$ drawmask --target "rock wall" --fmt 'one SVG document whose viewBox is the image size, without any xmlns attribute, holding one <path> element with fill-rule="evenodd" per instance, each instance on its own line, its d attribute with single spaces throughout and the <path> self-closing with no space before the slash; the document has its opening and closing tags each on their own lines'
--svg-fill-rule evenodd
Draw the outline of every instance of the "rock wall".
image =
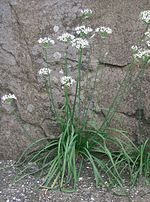
<svg viewBox="0 0 150 202">
<path fill-rule="evenodd" d="M 84 76 L 88 74 L 90 79 L 93 79 L 95 72 L 95 63 L 99 58 L 101 62 L 100 68 L 103 74 L 98 73 L 97 86 L 97 90 L 93 96 L 93 103 L 95 111 L 95 115 L 98 120 L 101 120 L 104 114 L 103 110 L 109 107 L 119 87 L 121 81 L 123 80 L 128 64 L 131 60 L 131 46 L 136 45 L 144 31 L 145 26 L 139 19 L 139 13 L 150 8 L 149 0 L 90 0 L 0 0 L 0 25 L 1 29 L 0 42 L 1 53 L 0 68 L 0 95 L 11 93 L 15 94 L 17 98 L 17 102 L 9 106 L 1 104 L 0 113 L 1 118 L 0 121 L 0 159 L 16 158 L 19 153 L 33 139 L 44 137 L 55 137 L 57 127 L 52 118 L 50 113 L 48 99 L 40 79 L 37 73 L 43 65 L 43 60 L 42 51 L 37 41 L 40 37 L 51 36 L 54 40 L 65 31 L 70 32 L 75 27 L 81 24 L 79 16 L 80 9 L 89 8 L 93 10 L 93 17 L 86 24 L 92 27 L 104 26 L 108 26 L 112 28 L 113 34 L 104 41 L 97 38 L 93 38 L 93 43 L 91 57 L 92 66 L 86 70 L 86 58 L 83 66 L 85 70 Z M 136 82 L 127 98 L 124 98 L 117 111 L 116 119 L 123 120 L 120 124 L 138 141 L 143 138 L 149 137 L 150 119 L 150 70 L 147 69 L 142 80 Z M 61 43 L 57 42 L 49 51 L 48 56 L 48 62 L 50 67 L 53 71 L 53 83 L 58 103 L 61 105 L 63 99 L 61 90 L 58 88 L 59 74 L 63 64 L 63 60 L 57 52 L 63 56 L 65 49 Z M 76 60 L 76 54 L 75 50 L 68 48 L 68 56 L 73 76 L 75 74 Z M 137 130 L 137 114 L 140 110 L 142 114 L 140 122 L 143 132 L 139 133 Z M 134 69 L 134 74 L 140 70 L 137 65 Z M 138 94 L 141 85 L 142 97 Z"/>
</svg>

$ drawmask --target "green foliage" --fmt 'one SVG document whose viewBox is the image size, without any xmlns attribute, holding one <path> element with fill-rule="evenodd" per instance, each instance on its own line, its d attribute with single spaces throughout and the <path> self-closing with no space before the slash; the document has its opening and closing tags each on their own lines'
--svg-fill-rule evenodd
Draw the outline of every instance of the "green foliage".
<svg viewBox="0 0 150 202">
<path fill-rule="evenodd" d="M 142 62 L 141 68 L 135 79 L 133 77 L 132 72 L 132 68 L 135 63 L 134 57 L 128 68 L 125 76 L 115 97 L 110 107 L 107 111 L 106 116 L 99 128 L 93 127 L 88 125 L 88 118 L 89 108 L 91 99 L 87 104 L 82 111 L 84 115 L 81 115 L 81 69 L 83 54 L 83 49 L 80 45 L 78 52 L 77 76 L 74 100 L 71 102 L 69 95 L 69 88 L 71 83 L 68 72 L 67 52 L 65 55 L 64 64 L 64 70 L 65 76 L 68 80 L 66 80 L 63 86 L 64 94 L 64 104 L 61 113 L 58 111 L 51 83 L 51 76 L 49 72 L 45 81 L 51 109 L 59 128 L 60 135 L 55 139 L 45 138 L 41 139 L 34 142 L 26 149 L 16 163 L 17 167 L 21 169 L 15 180 L 18 180 L 27 175 L 34 174 L 41 178 L 44 177 L 44 181 L 42 187 L 49 189 L 59 188 L 64 191 L 73 191 L 77 189 L 78 181 L 82 169 L 84 168 L 84 162 L 88 161 L 92 168 L 95 181 L 97 187 L 106 185 L 108 187 L 118 186 L 123 187 L 126 183 L 125 178 L 131 186 L 135 184 L 140 176 L 144 176 L 145 178 L 150 179 L 150 140 L 148 139 L 142 144 L 137 146 L 127 137 L 126 132 L 122 131 L 123 130 L 109 128 L 110 123 L 119 105 L 128 93 L 138 77 L 142 76 L 148 64 L 148 60 Z M 45 58 L 46 66 L 48 69 L 47 56 L 48 41 L 43 47 Z M 30 166 L 34 163 L 39 167 L 34 171 L 30 171 Z M 118 135 L 112 137 L 112 131 L 117 133 Z M 107 33 L 103 33 L 103 39 Z M 103 174 L 106 178 L 101 178 Z M 95 77 L 97 78 L 97 70 Z M 94 86 L 95 87 L 96 79 L 95 79 Z"/>
</svg>

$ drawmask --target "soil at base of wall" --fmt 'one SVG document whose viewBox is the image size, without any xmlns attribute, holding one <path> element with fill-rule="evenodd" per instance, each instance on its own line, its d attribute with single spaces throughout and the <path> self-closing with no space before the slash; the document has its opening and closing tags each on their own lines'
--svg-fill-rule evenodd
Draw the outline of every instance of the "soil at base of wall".
<svg viewBox="0 0 150 202">
<path fill-rule="evenodd" d="M 19 181 L 20 182 L 13 183 L 13 180 L 16 175 L 17 171 L 13 164 L 14 162 L 10 160 L 4 161 L 0 161 L 0 183 L 1 181 L 0 188 L 0 202 L 95 202 L 134 202 L 150 202 L 150 186 L 145 185 L 145 184 L 141 179 L 137 186 L 131 189 L 128 187 L 126 187 L 126 191 L 127 195 L 123 194 L 122 190 L 116 188 L 109 192 L 106 188 L 101 188 L 99 189 L 95 188 L 91 170 L 88 164 L 82 175 L 79 179 L 79 185 L 77 191 L 72 193 L 64 193 L 60 191 L 49 191 L 42 189 L 38 189 L 43 180 L 37 180 L 34 176 L 29 176 Z"/>
</svg>

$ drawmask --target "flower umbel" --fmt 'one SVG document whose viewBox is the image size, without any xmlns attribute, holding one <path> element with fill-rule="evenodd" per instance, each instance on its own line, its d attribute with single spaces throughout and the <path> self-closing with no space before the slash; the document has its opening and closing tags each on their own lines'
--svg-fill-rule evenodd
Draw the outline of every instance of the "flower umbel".
<svg viewBox="0 0 150 202">
<path fill-rule="evenodd" d="M 69 87 L 74 83 L 75 83 L 75 82 L 74 78 L 73 80 L 71 76 L 63 76 L 61 79 L 62 86 L 63 85 L 65 85 Z"/>
<path fill-rule="evenodd" d="M 80 38 L 76 38 L 70 42 L 72 43 L 72 46 L 74 46 L 78 49 L 83 48 L 87 48 L 85 47 L 89 46 L 89 44 L 87 40 L 85 39 Z"/>
<path fill-rule="evenodd" d="M 49 37 L 43 37 L 45 38 L 40 38 L 38 41 L 38 43 L 42 44 L 44 48 L 48 48 L 49 44 L 54 45 L 55 43 L 55 41 Z"/>
<path fill-rule="evenodd" d="M 138 46 L 134 45 L 131 47 L 131 49 L 133 52 L 137 52 L 138 50 Z"/>
<path fill-rule="evenodd" d="M 71 34 L 67 33 L 65 33 L 63 34 L 57 38 L 59 41 L 67 43 L 68 42 L 69 42 L 75 38 L 75 36 Z"/>
<path fill-rule="evenodd" d="M 90 9 L 81 9 L 82 18 L 83 16 L 85 19 L 89 18 L 92 14 L 92 10 Z"/>
<path fill-rule="evenodd" d="M 102 38 L 106 38 L 108 34 L 111 34 L 112 33 L 112 29 L 111 28 L 102 26 L 103 27 L 96 28 L 95 31 L 96 32 L 100 33 L 100 35 Z"/>
<path fill-rule="evenodd" d="M 138 48 L 137 46 L 132 46 L 131 48 L 133 51 L 133 57 L 137 60 L 144 60 L 149 61 L 150 59 L 150 50 L 141 48 L 142 47 Z"/>
<path fill-rule="evenodd" d="M 150 38 L 150 29 L 148 29 L 148 31 L 143 34 L 148 38 Z"/>
<path fill-rule="evenodd" d="M 16 96 L 13 94 L 10 94 L 2 96 L 1 101 L 2 99 L 2 103 L 5 103 L 5 101 L 11 101 L 13 99 L 17 100 Z"/>
<path fill-rule="evenodd" d="M 108 27 L 101 26 L 103 27 L 96 28 L 95 32 L 106 32 L 107 34 L 111 34 L 112 33 L 112 29 L 111 29 Z"/>
<path fill-rule="evenodd" d="M 150 40 L 148 40 L 147 42 L 146 40 L 146 44 L 149 48 L 150 46 Z"/>
<path fill-rule="evenodd" d="M 44 75 L 45 76 L 50 74 L 51 73 L 51 69 L 47 68 L 41 68 L 38 72 L 38 73 L 40 76 Z"/>
<path fill-rule="evenodd" d="M 89 27 L 85 27 L 85 25 L 77 27 L 76 26 L 75 30 L 78 35 L 86 35 L 91 32 L 93 31 L 93 29 Z"/>
<path fill-rule="evenodd" d="M 49 37 L 44 37 L 46 38 L 41 38 L 37 41 L 41 44 L 42 42 L 43 44 L 46 43 L 51 43 L 53 46 L 55 44 L 54 40 L 53 40 Z"/>
<path fill-rule="evenodd" d="M 144 11 L 140 13 L 140 19 L 145 22 L 145 23 L 150 24 L 150 10 L 146 10 L 148 11 Z"/>
</svg>

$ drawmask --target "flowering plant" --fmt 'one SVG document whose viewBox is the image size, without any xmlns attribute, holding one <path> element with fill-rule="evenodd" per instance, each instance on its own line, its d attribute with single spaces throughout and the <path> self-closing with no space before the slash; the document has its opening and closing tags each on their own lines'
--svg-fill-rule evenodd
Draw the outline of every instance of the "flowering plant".
<svg viewBox="0 0 150 202">
<path fill-rule="evenodd" d="M 82 37 L 86 37 L 85 36 L 93 31 L 93 29 L 89 27 L 85 27 L 85 25 L 81 25 L 83 26 L 79 26 L 75 28 L 76 33 Z"/>
<path fill-rule="evenodd" d="M 65 33 L 63 34 L 57 38 L 59 40 L 63 42 L 67 42 L 66 43 L 74 39 L 75 38 L 74 35 L 67 33 Z"/>
<path fill-rule="evenodd" d="M 40 73 L 38 74 L 42 76 L 43 75 L 49 75 L 51 73 L 51 69 L 47 68 L 44 68 L 40 69 L 38 73 Z"/>
<path fill-rule="evenodd" d="M 150 10 L 146 10 L 148 11 L 144 11 L 140 13 L 140 19 L 145 22 L 145 23 L 150 24 Z"/>
<path fill-rule="evenodd" d="M 1 101 L 2 99 L 2 103 L 9 102 L 13 100 L 13 99 L 17 100 L 16 96 L 13 94 L 10 94 L 2 96 Z"/>
<path fill-rule="evenodd" d="M 96 27 L 95 32 L 99 33 L 102 38 L 106 38 L 108 35 L 109 34 L 113 33 L 112 32 L 112 29 L 108 28 L 110 27 L 105 27 L 103 26 L 98 28 L 97 29 Z"/>
<path fill-rule="evenodd" d="M 90 9 L 81 9 L 81 16 L 86 19 L 88 19 L 92 14 L 92 10 Z"/>
<path fill-rule="evenodd" d="M 43 48 L 47 48 L 49 44 L 54 45 L 55 44 L 54 40 L 53 40 L 49 37 L 43 37 L 45 38 L 41 38 L 37 41 L 41 44 L 43 44 Z"/>
<path fill-rule="evenodd" d="M 90 49 L 90 44 L 88 40 L 88 34 L 91 33 L 93 38 L 98 32 L 100 36 L 103 39 L 109 36 L 112 32 L 111 28 L 102 26 L 95 29 L 94 32 L 92 28 L 82 25 L 74 29 L 79 36 L 77 38 L 73 35 L 69 33 L 65 33 L 57 38 L 59 41 L 76 48 L 78 57 L 76 78 L 72 77 L 68 66 L 67 51 L 65 55 L 63 68 L 59 71 L 62 76 L 60 82 L 64 96 L 64 102 L 60 113 L 53 93 L 52 80 L 52 70 L 49 68 L 47 60 L 47 49 L 56 43 L 55 41 L 49 37 L 41 38 L 37 41 L 42 45 L 44 51 L 45 57 L 44 59 L 46 67 L 40 69 L 38 73 L 40 76 L 45 78 L 45 82 L 50 104 L 50 108 L 52 112 L 59 129 L 59 136 L 55 138 L 43 138 L 31 144 L 21 156 L 17 162 L 18 165 L 26 163 L 35 162 L 40 168 L 35 172 L 40 172 L 40 176 L 44 176 L 44 182 L 42 187 L 48 189 L 59 188 L 66 191 L 66 188 L 69 183 L 73 185 L 73 190 L 76 189 L 81 170 L 84 160 L 90 162 L 93 172 L 96 184 L 96 186 L 104 185 L 111 186 L 116 184 L 122 187 L 123 183 L 122 172 L 125 168 L 129 174 L 134 183 L 139 174 L 149 175 L 149 171 L 147 171 L 150 167 L 149 163 L 150 159 L 150 155 L 145 153 L 145 149 L 147 145 L 147 140 L 142 147 L 142 156 L 140 152 L 141 150 L 126 136 L 124 131 L 118 129 L 110 128 L 109 124 L 114 116 L 115 110 L 123 98 L 125 93 L 127 93 L 131 85 L 129 86 L 127 82 L 129 78 L 133 85 L 132 74 L 132 65 L 136 62 L 141 60 L 144 67 L 139 74 L 145 69 L 150 57 L 150 51 L 136 46 L 132 46 L 133 56 L 133 60 L 128 67 L 128 71 L 119 89 L 119 91 L 113 101 L 106 115 L 104 120 L 100 126 L 96 128 L 88 124 L 88 115 L 94 89 L 90 94 L 91 99 L 87 99 L 86 107 L 82 104 L 81 93 L 81 82 L 82 74 L 81 69 L 83 61 L 83 49 Z M 127 139 L 127 142 L 109 135 L 109 131 L 114 131 L 120 134 Z M 92 13 L 91 9 L 80 10 L 83 18 L 86 19 L 90 17 Z M 147 23 L 149 23 L 149 11 L 141 13 L 141 19 Z M 75 90 L 73 100 L 70 99 L 69 92 L 73 84 L 75 86 Z M 14 95 L 3 96 L 2 100 L 4 101 L 11 98 L 16 99 Z M 109 147 L 110 144 L 114 146 L 117 150 L 113 153 Z M 103 172 L 106 176 L 107 182 L 100 176 Z M 19 173 L 21 174 L 28 169 L 28 165 Z M 148 159 L 145 163 L 141 164 L 141 159 Z M 149 37 L 149 31 L 145 32 L 145 37 Z M 97 71 L 96 74 L 94 84 L 95 87 L 97 76 Z M 60 59 L 61 55 L 57 52 L 57 55 Z M 135 172 L 136 176 L 132 177 Z M 147 39 L 147 47 L 149 43 Z M 101 157 L 105 157 L 103 161 Z M 138 165 L 140 159 L 140 167 Z"/>
<path fill-rule="evenodd" d="M 71 76 L 63 76 L 61 79 L 62 86 L 63 85 L 70 87 L 73 83 L 75 83 L 75 82 L 74 78 L 73 80 Z"/>
</svg>

